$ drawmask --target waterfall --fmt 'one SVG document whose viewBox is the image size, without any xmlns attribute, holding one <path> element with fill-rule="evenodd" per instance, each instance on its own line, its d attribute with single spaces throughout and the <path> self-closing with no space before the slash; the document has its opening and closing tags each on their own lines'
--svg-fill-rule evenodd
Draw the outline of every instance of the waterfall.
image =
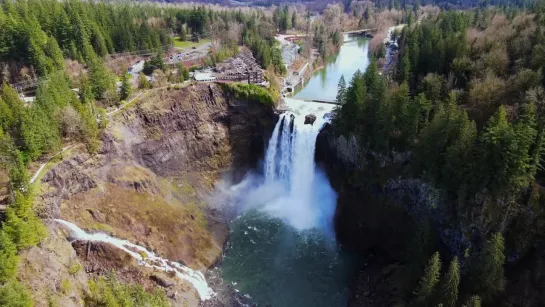
<svg viewBox="0 0 545 307">
<path fill-rule="evenodd" d="M 278 143 L 279 133 L 284 120 L 284 115 L 282 115 L 275 126 L 274 130 L 268 145 L 269 150 L 267 150 L 266 154 L 265 161 L 271 161 L 275 161 L 276 157 Z M 265 177 L 272 181 L 276 178 L 276 168 L 275 170 L 276 165 L 272 163 L 265 162 Z"/>
<path fill-rule="evenodd" d="M 331 111 L 331 107 L 324 107 L 311 102 L 289 99 L 290 111 L 282 114 L 277 122 L 267 148 L 264 161 L 265 177 L 265 184 L 281 184 L 284 191 L 281 196 L 265 205 L 264 210 L 286 221 L 297 229 L 303 229 L 318 228 L 322 226 L 330 226 L 334 210 L 336 196 L 324 174 L 316 166 L 314 161 L 316 138 L 327 120 L 326 112 Z M 308 113 L 316 115 L 316 119 L 313 124 L 305 124 L 305 117 Z M 315 109 L 309 109 L 310 105 Z"/>
<path fill-rule="evenodd" d="M 128 241 L 112 237 L 104 233 L 87 233 L 76 225 L 72 223 L 59 219 L 54 220 L 70 231 L 70 237 L 74 240 L 82 240 L 87 241 L 108 243 L 124 251 L 134 258 L 138 260 L 138 264 L 147 267 L 163 271 L 174 272 L 179 279 L 189 282 L 194 286 L 202 300 L 210 299 L 215 294 L 208 285 L 204 276 L 201 272 L 193 270 L 178 263 L 161 257 L 141 246 Z"/>
</svg>

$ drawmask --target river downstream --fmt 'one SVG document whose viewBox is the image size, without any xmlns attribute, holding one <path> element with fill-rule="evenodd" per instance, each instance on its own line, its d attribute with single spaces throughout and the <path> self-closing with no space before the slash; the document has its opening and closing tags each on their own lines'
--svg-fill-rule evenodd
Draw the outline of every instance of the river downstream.
<svg viewBox="0 0 545 307">
<path fill-rule="evenodd" d="M 348 298 L 348 288 L 354 273 L 354 264 L 351 256 L 341 250 L 336 243 L 333 227 L 333 219 L 337 196 L 324 173 L 313 161 L 317 134 L 328 120 L 327 116 L 333 109 L 335 105 L 307 102 L 300 99 L 335 99 L 339 78 L 343 75 L 348 83 L 357 69 L 364 71 L 369 64 L 367 40 L 360 38 L 345 38 L 345 42 L 340 51 L 323 69 L 317 72 L 293 98 L 285 98 L 289 110 L 281 115 L 271 138 L 264 158 L 263 171 L 251 174 L 240 183 L 229 188 L 234 206 L 238 208 L 239 216 L 230 223 L 231 234 L 222 262 L 218 270 L 224 284 L 228 284 L 249 304 L 280 307 L 317 307 L 346 306 Z M 313 125 L 304 124 L 307 114 L 317 115 Z"/>
</svg>

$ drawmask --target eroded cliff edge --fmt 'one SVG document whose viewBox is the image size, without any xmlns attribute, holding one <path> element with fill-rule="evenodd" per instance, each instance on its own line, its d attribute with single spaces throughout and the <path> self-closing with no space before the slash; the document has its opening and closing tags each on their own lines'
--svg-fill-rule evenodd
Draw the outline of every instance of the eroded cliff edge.
<svg viewBox="0 0 545 307">
<path fill-rule="evenodd" d="M 457 215 L 449 207 L 452 201 L 445 192 L 415 175 L 411 170 L 411 152 L 399 153 L 391 152 L 386 155 L 369 151 L 359 144 L 355 136 L 346 137 L 338 134 L 333 125 L 328 125 L 318 135 L 316 149 L 316 160 L 326 171 L 332 185 L 339 195 L 335 216 L 335 228 L 338 242 L 344 249 L 357 254 L 360 261 L 352 282 L 349 306 L 389 306 L 408 303 L 419 280 L 409 275 L 413 274 L 419 279 L 429 255 L 438 250 L 442 255 L 456 256 L 460 263 L 460 275 L 465 278 L 472 278 L 470 269 L 478 259 L 478 249 L 490 228 L 489 224 L 474 223 Z M 525 300 L 527 293 L 539 293 L 538 279 L 527 277 L 543 275 L 542 261 L 544 250 L 540 243 L 534 244 L 527 254 L 522 257 L 515 246 L 506 241 L 505 290 L 494 299 L 490 306 L 501 306 L 514 305 Z M 475 204 L 480 204 L 487 198 L 477 193 L 471 200 Z"/>
<path fill-rule="evenodd" d="M 436 190 L 423 182 L 410 176 L 407 166 L 410 161 L 410 153 L 394 153 L 383 155 L 364 149 L 354 135 L 348 137 L 337 133 L 334 125 L 327 125 L 318 135 L 316 149 L 316 161 L 325 169 L 332 186 L 338 194 L 334 224 L 338 242 L 345 250 L 358 255 L 359 262 L 354 274 L 348 306 L 386 306 L 405 304 L 406 295 L 418 281 L 407 279 L 408 266 L 406 259 L 420 253 L 429 253 L 433 243 L 437 240 L 435 231 L 430 228 L 424 229 L 429 238 L 429 242 L 420 241 L 415 243 L 415 233 L 420 233 L 422 224 L 435 226 L 443 220 L 442 212 L 435 204 L 439 202 L 440 196 Z M 463 242 L 452 240 L 453 236 L 445 236 L 444 247 L 457 249 Z"/>
<path fill-rule="evenodd" d="M 218 211 L 208 206 L 207 197 L 217 179 L 223 176 L 239 176 L 257 165 L 278 116 L 271 107 L 255 101 L 245 101 L 238 99 L 216 84 L 198 84 L 179 88 L 158 89 L 147 93 L 136 103 L 113 117 L 103 135 L 101 149 L 97 155 L 91 157 L 82 148 L 75 146 L 63 154 L 63 159 L 42 177 L 36 206 L 43 219 L 60 218 L 72 222 L 89 231 L 100 230 L 142 245 L 164 257 L 181 262 L 195 269 L 203 269 L 212 265 L 221 255 L 223 244 L 228 234 L 226 223 Z M 139 283 L 148 288 L 163 284 L 166 277 L 153 276 L 153 272 L 141 269 L 103 244 L 87 247 L 76 241 L 68 251 L 77 251 L 78 259 L 72 260 L 52 278 L 41 278 L 43 282 L 29 285 L 38 303 L 48 304 L 41 298 L 52 293 L 61 297 L 60 283 L 71 274 L 65 271 L 71 266 L 80 264 L 89 277 L 105 274 L 114 269 L 122 281 Z M 174 305 L 196 304 L 197 300 L 191 287 L 176 283 L 167 287 L 167 293 Z M 81 277 L 77 291 L 69 291 L 70 300 L 60 297 L 56 300 L 62 302 L 70 301 L 78 307 L 86 291 L 85 280 Z M 42 275 L 50 270 L 25 267 L 25 274 Z M 57 238 L 59 227 L 49 222 L 51 237 Z M 36 253 L 47 253 L 47 244 L 34 248 Z M 70 243 L 54 240 L 65 247 Z M 41 261 L 35 257 L 31 261 Z"/>
</svg>

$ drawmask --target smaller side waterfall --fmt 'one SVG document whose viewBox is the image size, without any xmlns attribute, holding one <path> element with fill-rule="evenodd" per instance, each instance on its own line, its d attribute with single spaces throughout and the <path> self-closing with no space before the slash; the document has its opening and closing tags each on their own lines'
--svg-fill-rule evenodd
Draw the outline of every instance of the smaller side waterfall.
<svg viewBox="0 0 545 307">
<path fill-rule="evenodd" d="M 95 233 L 91 234 L 87 233 L 76 225 L 61 219 L 54 220 L 70 231 L 70 235 L 73 240 L 82 240 L 87 241 L 109 243 L 124 251 L 137 260 L 140 265 L 151 268 L 163 271 L 172 271 L 180 279 L 190 283 L 195 287 L 199 294 L 201 300 L 207 300 L 214 296 L 214 293 L 208 285 L 204 276 L 201 272 L 193 270 L 180 264 L 161 257 L 141 246 L 135 244 L 128 241 L 112 237 L 104 233 Z M 142 256 L 144 253 L 145 257 Z"/>
</svg>

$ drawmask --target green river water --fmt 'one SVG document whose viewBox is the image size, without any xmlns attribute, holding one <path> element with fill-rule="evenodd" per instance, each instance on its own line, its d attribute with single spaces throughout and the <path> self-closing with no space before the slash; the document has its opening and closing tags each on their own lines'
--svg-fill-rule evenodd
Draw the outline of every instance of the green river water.
<svg viewBox="0 0 545 307">
<path fill-rule="evenodd" d="M 345 37 L 345 42 L 337 55 L 331 57 L 326 64 L 323 69 L 316 71 L 311 79 L 304 83 L 303 88 L 296 92 L 295 98 L 304 99 L 317 99 L 334 100 L 336 97 L 338 82 L 342 75 L 348 85 L 352 76 L 358 69 L 364 72 L 370 62 L 368 55 L 369 40 L 362 37 Z"/>
</svg>

